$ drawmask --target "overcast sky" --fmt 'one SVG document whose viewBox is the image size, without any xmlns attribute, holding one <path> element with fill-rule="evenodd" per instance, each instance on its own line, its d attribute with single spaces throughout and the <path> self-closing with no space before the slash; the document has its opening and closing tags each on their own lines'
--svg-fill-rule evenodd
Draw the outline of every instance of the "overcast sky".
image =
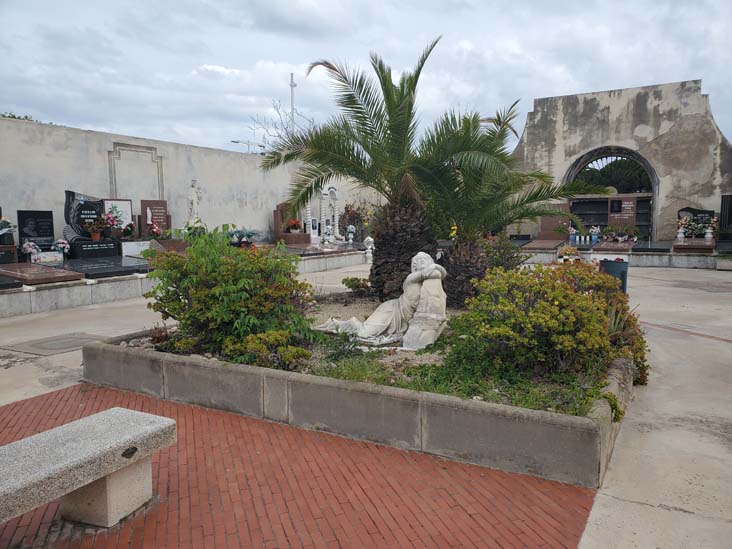
<svg viewBox="0 0 732 549">
<path fill-rule="evenodd" d="M 235 150 L 247 150 L 230 140 L 252 140 L 251 117 L 272 115 L 272 98 L 289 105 L 289 73 L 295 73 L 297 109 L 317 121 L 325 121 L 333 109 L 326 78 L 317 72 L 305 78 L 307 64 L 322 57 L 368 68 L 368 52 L 377 51 L 398 71 L 411 67 L 424 46 L 438 35 L 444 36 L 424 71 L 418 98 L 422 122 L 427 124 L 447 108 L 476 109 L 486 115 L 521 98 L 519 132 L 535 98 L 701 78 L 718 125 L 729 139 L 732 129 L 732 1 L 605 1 L 369 0 L 150 0 L 144 1 L 0 0 L 0 109 L 63 125 Z"/>
</svg>

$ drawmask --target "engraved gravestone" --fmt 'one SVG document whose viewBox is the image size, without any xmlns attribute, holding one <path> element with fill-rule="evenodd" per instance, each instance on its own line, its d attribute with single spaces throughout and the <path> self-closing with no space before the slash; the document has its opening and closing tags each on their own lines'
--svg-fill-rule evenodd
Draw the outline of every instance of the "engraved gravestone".
<svg viewBox="0 0 732 549">
<path fill-rule="evenodd" d="M 87 239 L 90 235 L 83 225 L 103 219 L 104 213 L 104 205 L 101 199 L 72 191 L 65 190 L 66 197 L 64 215 L 67 227 L 71 229 L 71 233 L 65 229 L 64 234 L 69 242 L 73 242 L 79 238 Z"/>
<path fill-rule="evenodd" d="M 149 235 L 149 230 L 151 223 L 155 223 L 160 229 L 163 235 L 169 229 L 168 222 L 167 201 L 163 200 L 141 200 L 141 217 L 142 221 L 141 232 L 146 235 Z"/>
<path fill-rule="evenodd" d="M 50 249 L 54 241 L 53 211 L 25 210 L 17 210 L 19 241 L 21 244 L 29 241 L 36 243 L 41 249 L 46 251 Z"/>
</svg>

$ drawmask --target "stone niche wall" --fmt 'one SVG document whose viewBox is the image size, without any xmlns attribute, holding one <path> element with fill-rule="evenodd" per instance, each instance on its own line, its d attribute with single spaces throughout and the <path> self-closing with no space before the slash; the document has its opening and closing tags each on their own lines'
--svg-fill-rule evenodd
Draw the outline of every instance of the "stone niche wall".
<svg viewBox="0 0 732 549">
<path fill-rule="evenodd" d="M 270 236 L 272 228 L 272 209 L 286 199 L 295 166 L 288 166 L 265 173 L 259 167 L 262 156 L 182 144 L 25 121 L 0 118 L 0 205 L 4 215 L 14 220 L 17 209 L 53 210 L 55 234 L 60 238 L 63 227 L 64 190 L 68 189 L 103 198 L 131 199 L 134 213 L 139 213 L 141 199 L 166 199 L 174 227 L 182 227 L 188 216 L 188 199 L 192 180 L 196 180 L 201 192 L 199 215 L 210 226 L 233 223 L 260 231 L 262 237 Z M 342 181 L 338 186 L 344 204 L 357 196 L 356 190 Z"/>
<path fill-rule="evenodd" d="M 526 168 L 546 170 L 558 181 L 563 181 L 575 161 L 593 150 L 606 147 L 622 147 L 637 152 L 649 163 L 655 173 L 653 215 L 655 238 L 659 240 L 672 240 L 675 236 L 678 210 L 687 206 L 720 212 L 721 195 L 732 194 L 732 147 L 715 123 L 707 95 L 701 93 L 701 80 L 690 81 L 575 95 L 535 99 L 533 111 L 528 116 L 523 134 L 514 152 Z"/>
</svg>

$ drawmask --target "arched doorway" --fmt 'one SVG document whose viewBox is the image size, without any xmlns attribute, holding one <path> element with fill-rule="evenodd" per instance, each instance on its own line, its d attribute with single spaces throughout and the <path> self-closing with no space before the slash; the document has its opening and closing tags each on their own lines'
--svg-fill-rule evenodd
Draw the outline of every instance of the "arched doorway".
<svg viewBox="0 0 732 549">
<path fill-rule="evenodd" d="M 580 180 L 590 184 L 613 188 L 609 196 L 586 195 L 572 199 L 570 207 L 571 211 L 580 217 L 585 225 L 605 227 L 610 225 L 615 226 L 633 226 L 638 228 L 638 235 L 640 239 L 646 240 L 654 236 L 653 218 L 654 198 L 658 188 L 658 178 L 654 169 L 644 157 L 635 151 L 623 147 L 613 146 L 606 146 L 591 150 L 575 160 L 567 171 L 564 178 L 565 182 Z"/>
</svg>

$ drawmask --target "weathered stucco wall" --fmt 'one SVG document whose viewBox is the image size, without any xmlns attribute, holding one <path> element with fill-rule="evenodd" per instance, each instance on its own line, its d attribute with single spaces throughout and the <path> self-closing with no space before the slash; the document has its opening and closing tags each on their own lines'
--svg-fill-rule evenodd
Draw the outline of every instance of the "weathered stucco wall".
<svg viewBox="0 0 732 549">
<path fill-rule="evenodd" d="M 526 166 L 546 170 L 558 181 L 562 181 L 575 161 L 594 149 L 611 146 L 630 149 L 645 158 L 655 172 L 654 205 L 654 227 L 656 240 L 674 239 L 678 210 L 687 206 L 714 210 L 719 214 L 722 194 L 732 194 L 732 147 L 717 127 L 711 112 L 707 95 L 701 93 L 701 80 L 682 82 L 567 96 L 535 99 L 533 112 L 529 113 L 524 132 L 514 153 Z"/>
<path fill-rule="evenodd" d="M 0 118 L 0 206 L 5 216 L 15 221 L 16 210 L 53 210 L 56 237 L 60 238 L 63 227 L 64 189 L 73 190 L 101 198 L 131 198 L 134 213 L 140 213 L 140 199 L 166 199 L 174 227 L 181 227 L 188 217 L 188 200 L 192 179 L 202 191 L 199 213 L 203 221 L 211 227 L 227 223 L 233 223 L 261 231 L 265 237 L 271 230 L 273 208 L 287 197 L 294 165 L 265 173 L 259 167 L 261 156 L 46 124 Z M 356 194 L 350 185 L 338 183 L 340 209 Z"/>
</svg>

